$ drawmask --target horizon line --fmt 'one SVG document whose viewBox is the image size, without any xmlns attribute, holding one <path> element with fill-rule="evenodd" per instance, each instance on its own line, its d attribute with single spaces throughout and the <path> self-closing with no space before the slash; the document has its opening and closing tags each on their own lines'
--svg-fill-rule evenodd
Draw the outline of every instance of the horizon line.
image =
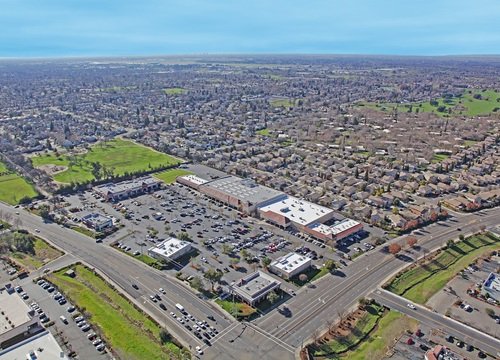
<svg viewBox="0 0 500 360">
<path fill-rule="evenodd" d="M 485 57 L 500 57 L 500 53 L 496 54 L 492 53 L 452 54 L 429 55 L 423 54 L 406 54 L 374 53 L 308 53 L 278 52 L 274 53 L 262 52 L 251 53 L 247 52 L 215 53 L 212 53 L 156 54 L 100 55 L 66 55 L 44 56 L 0 56 L 0 61 L 17 60 L 62 60 L 95 59 L 142 58 L 168 58 L 191 57 L 201 58 L 210 56 L 217 57 L 221 57 L 226 56 L 230 57 L 245 56 L 294 56 L 317 57 L 361 57 L 400 58 L 462 58 Z"/>
</svg>

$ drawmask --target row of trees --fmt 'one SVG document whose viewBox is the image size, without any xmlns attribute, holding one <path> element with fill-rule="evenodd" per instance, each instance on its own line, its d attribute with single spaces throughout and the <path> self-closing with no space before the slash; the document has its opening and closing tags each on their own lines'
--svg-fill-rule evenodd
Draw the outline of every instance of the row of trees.
<svg viewBox="0 0 500 360">
<path fill-rule="evenodd" d="M 6 232 L 0 235 L 0 254 L 6 254 L 10 252 L 20 252 L 33 255 L 35 254 L 34 245 L 34 237 L 31 235 L 18 232 Z"/>
</svg>

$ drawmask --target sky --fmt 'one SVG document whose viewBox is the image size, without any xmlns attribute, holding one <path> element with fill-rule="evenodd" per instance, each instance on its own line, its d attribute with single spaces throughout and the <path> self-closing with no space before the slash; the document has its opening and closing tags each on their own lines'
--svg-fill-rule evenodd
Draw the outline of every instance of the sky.
<svg viewBox="0 0 500 360">
<path fill-rule="evenodd" d="M 436 55 L 500 54 L 500 0 L 256 0 L 8 0 L 0 0 L 0 57 L 72 57 L 99 56 L 258 53 Z"/>
</svg>

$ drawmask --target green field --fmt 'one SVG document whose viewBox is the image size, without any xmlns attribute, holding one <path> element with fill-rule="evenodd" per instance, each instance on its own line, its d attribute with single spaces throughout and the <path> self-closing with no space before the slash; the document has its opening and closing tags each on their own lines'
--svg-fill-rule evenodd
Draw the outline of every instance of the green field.
<svg viewBox="0 0 500 360">
<path fill-rule="evenodd" d="M 46 277 L 54 284 L 80 309 L 85 308 L 85 312 L 91 315 L 90 323 L 97 327 L 107 343 L 123 359 L 144 359 L 159 360 L 175 358 L 180 358 L 181 350 L 174 344 L 170 342 L 164 345 L 160 343 L 160 333 L 161 327 L 116 291 L 111 288 L 109 284 L 89 270 L 81 265 L 75 266 L 76 278 L 71 278 L 65 275 L 66 268 L 52 274 Z"/>
<path fill-rule="evenodd" d="M 432 163 L 437 163 L 441 162 L 446 159 L 450 157 L 450 155 L 444 154 L 434 154 L 431 160 Z"/>
<path fill-rule="evenodd" d="M 1 162 L 0 163 L 0 174 L 2 174 L 8 172 L 9 172 L 9 171 L 5 164 Z"/>
<path fill-rule="evenodd" d="M 455 115 L 453 116 L 464 115 L 471 116 L 486 115 L 494 112 L 495 108 L 499 113 L 500 105 L 500 95 L 497 91 L 491 90 L 484 91 L 474 90 L 469 93 L 468 91 L 459 97 L 442 98 L 434 99 L 436 103 L 432 104 L 428 101 L 419 103 L 400 104 L 394 103 L 379 103 L 361 102 L 356 105 L 388 113 L 393 111 L 396 107 L 400 113 L 407 112 L 415 113 L 417 112 L 433 113 L 442 116 Z M 482 98 L 473 98 L 479 94 Z"/>
<path fill-rule="evenodd" d="M 280 107 L 290 108 L 296 106 L 298 101 L 299 100 L 287 99 L 274 99 L 270 100 L 270 105 L 275 108 Z"/>
<path fill-rule="evenodd" d="M 368 306 L 367 307 L 367 312 L 356 323 L 353 330 L 346 336 L 335 338 L 321 345 L 314 349 L 314 356 L 324 356 L 330 354 L 337 354 L 342 353 L 355 346 L 363 340 L 363 338 L 373 330 L 381 316 L 382 307 L 378 305 L 373 304 Z"/>
<path fill-rule="evenodd" d="M 394 311 L 390 311 L 382 316 L 374 330 L 369 335 L 367 339 L 361 342 L 359 346 L 353 350 L 341 355 L 341 359 L 358 360 L 363 360 L 367 359 L 376 360 L 383 359 L 387 353 L 388 349 L 394 343 L 394 339 L 398 338 L 406 330 L 416 331 L 418 325 L 417 321 L 401 314 L 401 313 Z"/>
<path fill-rule="evenodd" d="M 439 291 L 460 271 L 477 258 L 490 251 L 500 249 L 499 239 L 489 233 L 469 237 L 464 240 L 454 244 L 429 261 L 409 269 L 398 275 L 389 283 L 386 289 L 420 304 L 424 304 L 435 294 Z"/>
<path fill-rule="evenodd" d="M 31 198 L 38 196 L 38 194 L 32 185 L 28 183 L 25 179 L 18 175 L 9 171 L 4 164 L 0 161 L 0 200 L 12 205 L 18 204 L 20 200 L 26 197 Z"/>
<path fill-rule="evenodd" d="M 182 88 L 174 87 L 176 88 L 167 88 L 163 89 L 164 93 L 168 95 L 178 95 L 186 93 L 187 91 L 186 89 Z"/>
<path fill-rule="evenodd" d="M 186 170 L 180 169 L 173 169 L 158 173 L 157 173 L 153 176 L 164 182 L 167 184 L 170 184 L 175 182 L 177 177 L 180 176 L 192 174 L 192 172 Z"/>
<path fill-rule="evenodd" d="M 29 270 L 34 270 L 38 269 L 47 263 L 61 256 L 62 252 L 54 248 L 39 238 L 35 238 L 33 243 L 34 247 L 34 254 L 30 254 L 24 253 L 18 251 L 11 254 L 11 256 L 19 263 L 25 267 Z"/>
<path fill-rule="evenodd" d="M 266 128 L 256 131 L 256 134 L 264 136 L 270 136 L 270 130 Z"/>
<path fill-rule="evenodd" d="M 53 153 L 38 156 L 31 158 L 34 167 L 51 164 L 66 166 L 68 169 L 54 175 L 53 179 L 61 183 L 80 183 L 94 180 L 95 178 L 92 172 L 92 163 L 98 163 L 109 170 L 115 175 L 122 175 L 126 173 L 133 173 L 151 170 L 158 167 L 179 164 L 180 160 L 169 155 L 158 152 L 154 150 L 127 140 L 116 139 L 108 142 L 94 145 L 87 153 L 72 156 L 68 154 L 60 155 Z"/>
</svg>

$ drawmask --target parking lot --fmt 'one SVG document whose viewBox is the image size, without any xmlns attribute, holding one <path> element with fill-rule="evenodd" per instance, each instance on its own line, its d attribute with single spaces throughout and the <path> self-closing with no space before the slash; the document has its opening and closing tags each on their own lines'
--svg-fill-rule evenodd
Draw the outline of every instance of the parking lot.
<svg viewBox="0 0 500 360">
<path fill-rule="evenodd" d="M 28 306 L 31 312 L 31 316 L 38 316 L 42 324 L 52 324 L 48 328 L 57 340 L 64 350 L 67 350 L 67 354 L 74 352 L 74 356 L 81 359 L 89 359 L 93 358 L 108 359 L 112 358 L 106 351 L 105 344 L 95 334 L 91 325 L 86 322 L 84 318 L 75 320 L 74 318 L 80 315 L 78 311 L 50 283 L 33 283 L 29 277 L 20 281 L 16 281 L 16 285 L 15 290 Z"/>
<path fill-rule="evenodd" d="M 147 254 L 147 249 L 172 235 L 178 237 L 183 233 L 187 234 L 195 251 L 182 259 L 168 270 L 174 274 L 180 271 L 187 277 L 197 275 L 201 277 L 208 268 L 215 268 L 224 272 L 224 281 L 229 284 L 261 266 L 261 259 L 267 257 L 273 260 L 290 252 L 295 251 L 311 258 L 315 267 L 321 267 L 327 259 L 333 259 L 341 266 L 346 265 L 350 256 L 370 250 L 374 247 L 370 242 L 369 233 L 353 235 L 339 243 L 339 249 L 334 249 L 308 236 L 292 230 L 283 230 L 257 219 L 243 216 L 233 209 L 209 198 L 183 185 L 175 183 L 159 191 L 124 200 L 116 204 L 105 202 L 96 194 L 90 191 L 80 194 L 66 197 L 67 209 L 74 208 L 89 211 L 94 211 L 111 217 L 115 223 L 123 227 L 103 241 L 107 244 L 113 244 L 132 256 Z M 297 289 L 290 284 L 291 292 Z M 345 253 L 352 254 L 346 257 Z"/>
<path fill-rule="evenodd" d="M 497 336 L 500 329 L 500 313 L 497 306 L 473 296 L 475 287 L 482 284 L 490 272 L 496 272 L 498 267 L 498 262 L 493 260 L 480 260 L 477 264 L 469 266 L 460 274 L 455 277 L 438 293 L 429 300 L 428 305 L 432 307 L 435 311 L 445 314 L 457 320 L 480 330 L 493 336 Z M 496 316 L 490 316 L 487 312 L 487 309 L 491 309 Z"/>
</svg>

